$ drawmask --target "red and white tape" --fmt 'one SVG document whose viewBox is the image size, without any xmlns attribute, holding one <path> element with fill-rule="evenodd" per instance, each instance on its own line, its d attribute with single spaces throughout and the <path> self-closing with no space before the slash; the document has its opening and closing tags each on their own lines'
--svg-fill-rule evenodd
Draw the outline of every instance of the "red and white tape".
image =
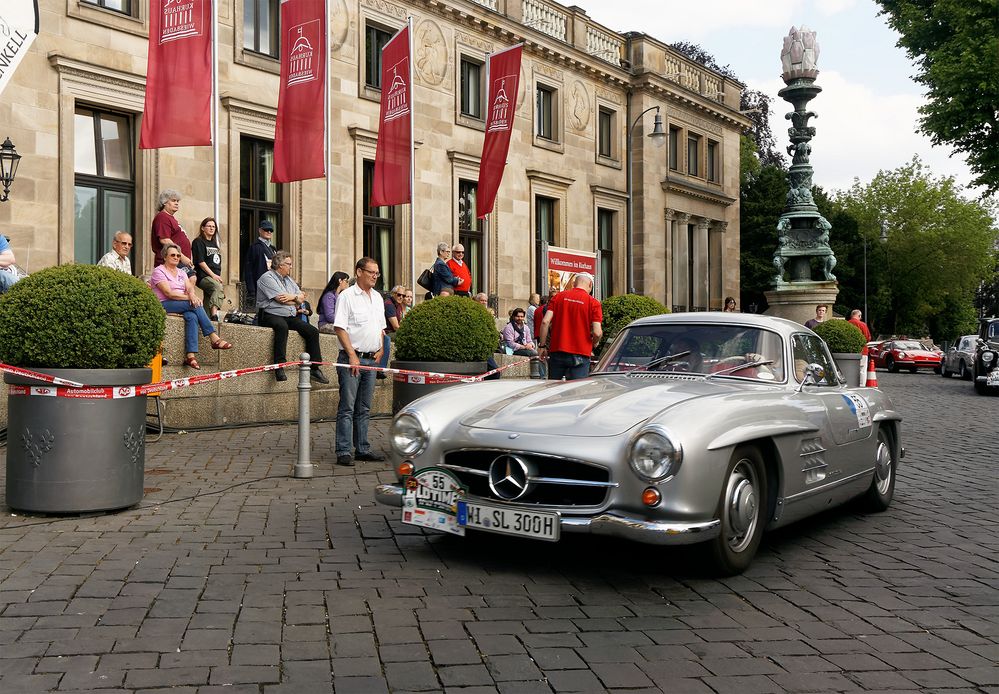
<svg viewBox="0 0 999 694">
<path fill-rule="evenodd" d="M 299 366 L 306 362 L 294 361 L 193 376 L 137 386 L 90 386 L 45 374 L 7 365 L 0 363 L 0 370 L 52 384 L 43 386 L 9 385 L 8 390 L 9 395 L 52 397 L 95 400 L 131 398 L 139 396 L 154 395 L 162 392 L 274 370 L 281 368 Z M 437 384 L 446 383 L 470 383 L 479 382 L 491 375 L 532 360 L 527 358 L 477 375 L 471 376 L 360 365 L 353 367 L 362 370 L 380 371 L 393 376 L 394 380 L 412 383 Z M 351 368 L 350 364 L 331 362 L 308 362 L 312 366 L 330 366 L 338 368 Z"/>
</svg>

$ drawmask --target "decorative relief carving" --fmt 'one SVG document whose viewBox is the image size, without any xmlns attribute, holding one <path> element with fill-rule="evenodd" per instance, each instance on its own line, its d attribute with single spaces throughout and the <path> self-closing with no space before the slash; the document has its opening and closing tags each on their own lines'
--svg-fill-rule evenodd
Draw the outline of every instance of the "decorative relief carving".
<svg viewBox="0 0 999 694">
<path fill-rule="evenodd" d="M 362 0 L 362 4 L 365 6 L 383 13 L 390 16 L 405 20 L 407 17 L 407 9 L 381 0 Z"/>
<path fill-rule="evenodd" d="M 485 41 L 478 37 L 461 31 L 456 30 L 455 33 L 456 40 L 460 43 L 473 48 L 489 53 L 494 50 L 494 44 L 490 42 Z"/>
<path fill-rule="evenodd" d="M 441 84 L 447 71 L 448 59 L 448 53 L 443 34 L 439 26 L 431 20 L 425 19 L 415 28 L 414 37 L 415 65 L 421 78 L 427 83 L 435 86 Z"/>
<path fill-rule="evenodd" d="M 29 428 L 25 427 L 21 435 L 22 444 L 24 449 L 29 456 L 34 467 L 39 467 L 44 457 L 54 446 L 55 435 L 49 430 L 45 429 L 33 433 Z"/>
<path fill-rule="evenodd" d="M 683 113 L 678 114 L 674 112 L 670 114 L 670 121 L 681 123 L 692 126 L 698 129 L 719 135 L 723 135 L 723 129 L 718 125 L 706 119 L 700 118 Z"/>
<path fill-rule="evenodd" d="M 340 48 L 346 40 L 350 25 L 350 15 L 345 0 L 329 0 L 330 20 L 329 18 L 330 27 L 329 31 L 330 37 L 330 50 L 334 51 Z"/>
<path fill-rule="evenodd" d="M 579 80 L 575 80 L 569 92 L 568 117 L 569 124 L 574 130 L 582 132 L 586 129 L 590 115 L 590 97 L 584 84 Z"/>
<path fill-rule="evenodd" d="M 540 62 L 534 62 L 533 67 L 535 72 L 545 76 L 562 82 L 564 79 L 564 75 L 563 71 Z"/>
<path fill-rule="evenodd" d="M 520 77 L 520 86 L 518 95 L 516 108 L 518 110 L 525 101 L 529 87 L 528 77 L 525 63 L 522 61 Z"/>
<path fill-rule="evenodd" d="M 618 105 L 620 105 L 624 103 L 620 94 L 616 92 L 613 92 L 598 88 L 595 89 L 596 98 Z"/>
</svg>

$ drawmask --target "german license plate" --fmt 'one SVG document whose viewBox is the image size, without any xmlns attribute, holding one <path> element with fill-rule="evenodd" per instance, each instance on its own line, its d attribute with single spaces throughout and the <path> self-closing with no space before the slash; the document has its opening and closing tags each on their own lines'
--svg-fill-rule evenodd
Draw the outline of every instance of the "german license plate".
<svg viewBox="0 0 999 694">
<path fill-rule="evenodd" d="M 986 386 L 999 386 L 999 369 L 995 369 L 987 375 Z"/>
<path fill-rule="evenodd" d="M 458 522 L 460 526 L 497 533 L 551 541 L 557 541 L 560 536 L 560 514 L 550 512 L 542 512 L 489 505 L 478 501 L 461 501 L 458 505 Z"/>
<path fill-rule="evenodd" d="M 451 473 L 443 469 L 431 467 L 425 468 L 406 478 L 404 485 L 402 519 L 404 523 L 464 536 L 466 528 L 459 524 L 457 518 L 459 502 L 464 498 L 466 490 Z"/>
</svg>

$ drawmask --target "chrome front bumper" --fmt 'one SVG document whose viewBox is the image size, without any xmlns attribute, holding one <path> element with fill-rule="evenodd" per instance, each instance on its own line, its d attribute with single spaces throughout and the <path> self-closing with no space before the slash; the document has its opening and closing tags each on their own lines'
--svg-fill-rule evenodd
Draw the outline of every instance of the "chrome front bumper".
<svg viewBox="0 0 999 694">
<path fill-rule="evenodd" d="M 693 523 L 689 522 L 651 521 L 632 518 L 620 514 L 605 513 L 592 517 L 560 517 L 561 531 L 571 533 L 584 533 L 622 538 L 646 544 L 663 545 L 679 545 L 699 543 L 713 539 L 720 534 L 720 521 L 716 519 L 710 521 Z M 377 502 L 387 505 L 398 507 L 402 506 L 403 487 L 397 484 L 383 484 L 376 487 L 374 497 Z"/>
</svg>

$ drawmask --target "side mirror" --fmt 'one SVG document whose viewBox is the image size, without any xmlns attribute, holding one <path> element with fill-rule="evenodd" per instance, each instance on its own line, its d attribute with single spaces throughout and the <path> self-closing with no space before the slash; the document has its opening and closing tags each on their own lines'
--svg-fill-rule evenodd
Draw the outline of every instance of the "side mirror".
<svg viewBox="0 0 999 694">
<path fill-rule="evenodd" d="M 811 386 L 818 385 L 824 382 L 826 373 L 824 368 L 819 363 L 810 363 L 805 368 L 804 376 L 797 390 L 800 392 L 805 385 Z"/>
</svg>

